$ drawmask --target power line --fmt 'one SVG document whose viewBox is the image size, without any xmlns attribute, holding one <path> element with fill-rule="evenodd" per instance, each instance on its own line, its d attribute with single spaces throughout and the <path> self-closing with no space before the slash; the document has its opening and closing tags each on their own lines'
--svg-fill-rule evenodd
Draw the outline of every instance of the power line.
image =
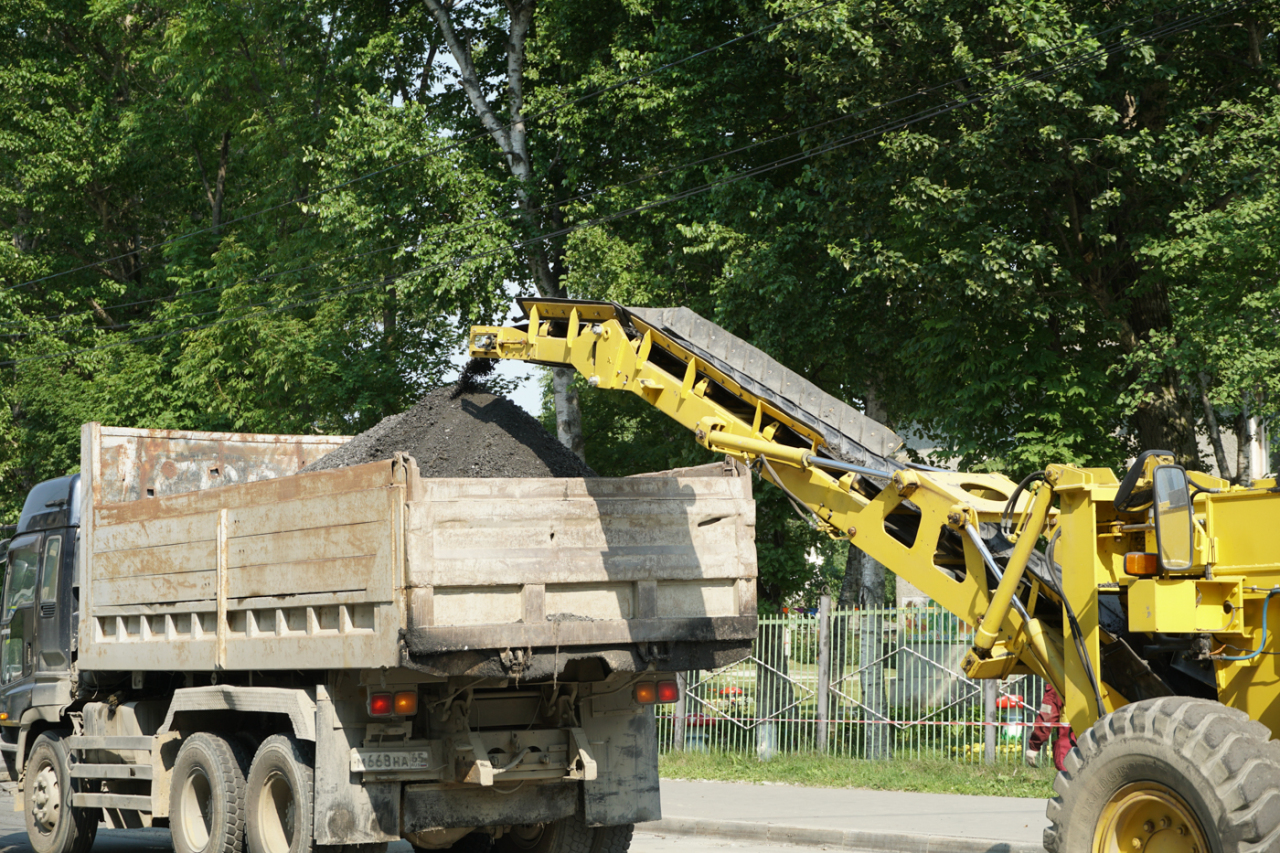
<svg viewBox="0 0 1280 853">
<path fill-rule="evenodd" d="M 969 78 L 962 76 L 891 100 L 768 138 L 676 166 L 667 167 L 619 184 L 604 187 L 552 202 L 531 210 L 516 210 L 499 216 L 476 220 L 445 232 L 442 239 L 478 226 L 534 214 L 588 199 L 595 195 L 632 186 L 636 184 L 746 152 L 765 145 L 856 118 L 957 85 Z M 339 262 L 391 251 L 413 248 L 412 244 L 397 244 L 330 259 L 291 270 L 282 270 L 233 283 L 239 285 L 261 282 L 285 275 L 301 273 Z M 999 71 L 1041 55 L 1052 53 L 1086 40 L 1095 40 L 1112 32 L 1131 26 L 1133 22 L 1117 25 L 994 65 L 988 72 Z M 162 301 L 173 301 L 223 289 L 227 286 L 217 286 L 103 307 L 101 311 L 109 311 Z M 23 328 L 38 320 L 53 320 L 98 314 L 98 309 L 91 308 L 78 311 L 34 317 L 18 323 L 0 323 L 0 328 Z M 662 67 L 668 68 L 763 31 L 767 27 Z M 770 26 L 777 26 L 833 4 L 828 2 L 789 17 Z M 152 322 L 148 319 L 110 328 L 115 331 Z M 67 335 L 79 331 L 72 329 L 53 333 Z"/>
<path fill-rule="evenodd" d="M 901 120 L 856 133 L 689 190 L 563 228 L 501 248 L 458 258 L 392 276 L 379 277 L 349 286 L 322 291 L 314 298 L 196 326 L 182 328 L 159 334 L 59 353 L 52 353 L 0 362 L 1 367 L 92 352 L 156 340 L 245 320 L 262 314 L 277 313 L 313 305 L 336 293 L 358 293 L 448 266 L 514 251 L 537 242 L 562 236 L 682 200 L 817 156 L 966 107 L 976 105 L 999 95 L 1045 79 L 1120 50 L 1135 43 L 1157 39 L 1183 31 L 1246 3 L 1225 5 L 1212 14 L 1204 13 L 1167 24 L 1102 47 L 1004 86 L 991 89 L 960 101 L 925 110 Z M 264 302 L 248 307 L 263 307 L 272 303 Z"/>
</svg>

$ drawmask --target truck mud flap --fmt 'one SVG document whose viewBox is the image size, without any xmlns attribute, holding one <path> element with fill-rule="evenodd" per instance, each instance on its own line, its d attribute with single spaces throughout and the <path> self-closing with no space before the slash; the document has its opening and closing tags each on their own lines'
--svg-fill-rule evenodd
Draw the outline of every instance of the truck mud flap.
<svg viewBox="0 0 1280 853">
<path fill-rule="evenodd" d="M 446 828 L 543 823 L 571 816 L 577 812 L 579 783 L 574 781 L 558 781 L 549 783 L 527 784 L 518 787 L 499 785 L 500 789 L 472 787 L 463 788 L 408 784 L 404 786 L 402 817 L 404 832 L 409 833 Z"/>
</svg>

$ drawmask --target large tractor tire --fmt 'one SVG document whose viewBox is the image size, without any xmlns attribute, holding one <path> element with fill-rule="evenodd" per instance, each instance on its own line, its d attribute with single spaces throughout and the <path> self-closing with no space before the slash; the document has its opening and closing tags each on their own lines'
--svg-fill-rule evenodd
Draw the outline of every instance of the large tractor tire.
<svg viewBox="0 0 1280 853">
<path fill-rule="evenodd" d="M 1130 704 L 1100 720 L 1080 738 L 1054 783 L 1057 794 L 1048 804 L 1044 846 L 1049 853 L 1261 853 L 1280 850 L 1280 745 L 1270 741 L 1270 731 L 1240 711 L 1212 701 L 1183 697 L 1167 697 Z"/>
</svg>

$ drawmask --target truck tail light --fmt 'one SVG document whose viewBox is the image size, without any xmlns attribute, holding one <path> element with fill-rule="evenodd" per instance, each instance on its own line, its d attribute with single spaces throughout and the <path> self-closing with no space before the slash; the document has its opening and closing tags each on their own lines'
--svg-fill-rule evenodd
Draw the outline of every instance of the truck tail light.
<svg viewBox="0 0 1280 853">
<path fill-rule="evenodd" d="M 634 698 L 637 703 L 643 705 L 649 705 L 654 704 L 657 700 L 657 685 L 653 682 L 638 682 L 634 689 Z"/>
<path fill-rule="evenodd" d="M 1154 553 L 1134 552 L 1129 552 L 1125 554 L 1124 568 L 1126 575 L 1138 577 L 1148 577 L 1158 575 L 1160 570 L 1159 568 L 1158 555 Z"/>
<path fill-rule="evenodd" d="M 657 703 L 667 704 L 676 702 L 679 697 L 679 690 L 676 681 L 661 681 L 657 683 Z"/>
<path fill-rule="evenodd" d="M 369 696 L 368 710 L 370 715 L 376 717 L 391 716 L 394 709 L 394 702 L 392 694 L 388 693 L 374 693 Z"/>
<path fill-rule="evenodd" d="M 396 715 L 407 716 L 412 716 L 417 713 L 418 701 L 418 695 L 416 691 L 406 691 L 404 692 L 397 692 L 394 697 L 394 711 Z"/>
</svg>

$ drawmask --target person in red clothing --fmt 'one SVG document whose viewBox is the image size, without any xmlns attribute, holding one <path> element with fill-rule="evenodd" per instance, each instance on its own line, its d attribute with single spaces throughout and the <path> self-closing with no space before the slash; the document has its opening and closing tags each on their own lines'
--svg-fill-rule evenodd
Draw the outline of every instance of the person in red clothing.
<svg viewBox="0 0 1280 853">
<path fill-rule="evenodd" d="M 1060 771 L 1064 770 L 1065 757 L 1076 744 L 1075 736 L 1068 727 L 1056 724 L 1063 722 L 1063 714 L 1064 700 L 1051 684 L 1046 684 L 1040 709 L 1036 717 L 1033 731 L 1028 741 L 1028 748 L 1026 754 L 1027 763 L 1031 766 L 1037 766 L 1041 747 L 1052 738 L 1054 766 Z"/>
</svg>

